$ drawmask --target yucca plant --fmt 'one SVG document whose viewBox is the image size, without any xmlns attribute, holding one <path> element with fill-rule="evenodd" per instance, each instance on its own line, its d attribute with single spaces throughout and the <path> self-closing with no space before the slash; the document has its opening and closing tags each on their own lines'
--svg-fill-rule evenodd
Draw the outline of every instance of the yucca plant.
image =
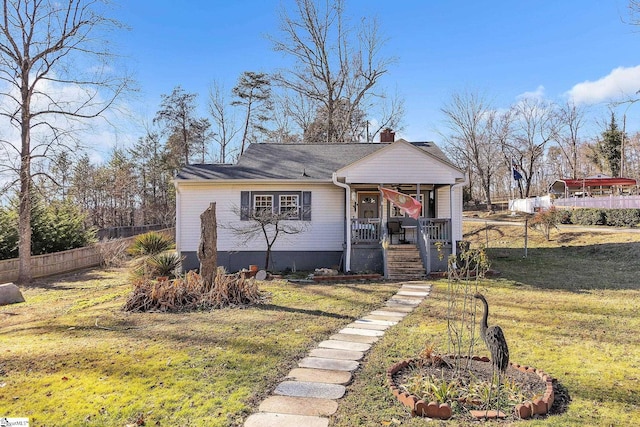
<svg viewBox="0 0 640 427">
<path fill-rule="evenodd" d="M 154 231 L 142 234 L 136 237 L 129 248 L 129 253 L 134 256 L 146 256 L 158 254 L 175 248 L 175 244 L 170 236 Z"/>
<path fill-rule="evenodd" d="M 172 278 L 176 276 L 176 273 L 181 265 L 182 259 L 184 258 L 174 251 L 168 251 L 149 256 L 145 261 L 147 265 L 147 271 L 150 276 L 153 277 L 167 276 Z"/>
</svg>

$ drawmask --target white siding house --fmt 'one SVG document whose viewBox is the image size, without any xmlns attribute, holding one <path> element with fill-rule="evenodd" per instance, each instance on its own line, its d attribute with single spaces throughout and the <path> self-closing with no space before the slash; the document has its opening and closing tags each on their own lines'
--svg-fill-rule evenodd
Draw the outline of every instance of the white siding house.
<svg viewBox="0 0 640 427">
<path fill-rule="evenodd" d="M 178 249 L 185 258 L 184 269 L 198 269 L 197 251 L 200 237 L 200 214 L 215 202 L 218 227 L 218 263 L 233 272 L 255 263 L 278 272 L 287 269 L 308 270 L 320 267 L 336 267 L 344 271 L 383 270 L 385 240 L 389 239 L 386 222 L 391 218 L 401 221 L 408 227 L 417 228 L 416 243 L 424 224 L 435 219 L 448 228 L 446 242 L 451 251 L 455 251 L 455 241 L 462 239 L 462 186 L 465 182 L 465 173 L 452 165 L 433 143 L 411 143 L 401 140 L 390 143 L 315 144 L 252 144 L 234 165 L 190 165 L 181 170 L 174 181 L 176 189 L 176 240 Z M 252 220 L 242 212 L 254 212 L 258 209 L 268 209 L 277 212 L 288 207 L 297 212 L 295 218 L 285 221 L 299 229 L 297 234 L 280 234 L 273 247 L 270 265 L 264 266 L 266 246 L 264 235 L 258 234 L 247 240 L 237 232 Z M 395 189 L 419 199 L 424 205 L 419 222 L 407 217 L 382 198 L 380 187 Z M 352 256 L 352 248 L 356 247 L 358 256 Z"/>
</svg>

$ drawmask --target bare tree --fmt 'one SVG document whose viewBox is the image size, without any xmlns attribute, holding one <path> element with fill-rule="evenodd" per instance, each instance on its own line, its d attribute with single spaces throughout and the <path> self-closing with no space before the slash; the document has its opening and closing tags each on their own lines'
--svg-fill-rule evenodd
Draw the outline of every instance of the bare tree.
<svg viewBox="0 0 640 427">
<path fill-rule="evenodd" d="M 362 20 L 362 24 L 355 33 L 347 25 L 344 13 L 344 0 L 326 0 L 322 7 L 314 0 L 296 0 L 295 15 L 290 16 L 284 10 L 281 15 L 281 28 L 282 38 L 271 38 L 275 49 L 293 58 L 296 63 L 293 67 L 276 74 L 275 81 L 287 90 L 292 91 L 311 101 L 317 111 L 323 111 L 326 123 L 322 127 L 326 129 L 324 141 L 314 142 L 340 142 L 349 141 L 352 136 L 347 133 L 349 127 L 338 125 L 342 123 L 354 123 L 352 115 L 356 115 L 366 107 L 376 95 L 374 90 L 394 59 L 380 54 L 385 41 L 380 37 L 377 21 L 373 19 Z"/>
<path fill-rule="evenodd" d="M 226 100 L 224 90 L 217 81 L 211 85 L 209 92 L 209 104 L 208 102 L 209 111 L 213 120 L 213 129 L 212 138 L 220 147 L 218 159 L 219 163 L 226 163 L 227 156 L 229 147 L 235 137 L 240 130 L 236 123 L 235 118 Z"/>
<path fill-rule="evenodd" d="M 578 106 L 572 102 L 568 102 L 562 106 L 558 112 L 559 116 L 559 134 L 557 138 L 558 145 L 570 169 L 572 178 L 577 180 L 578 166 L 578 147 L 580 143 L 579 133 L 581 128 L 584 123 L 584 116 L 585 112 L 583 107 Z"/>
<path fill-rule="evenodd" d="M 374 142 L 376 138 L 383 129 L 392 129 L 396 132 L 403 130 L 404 126 L 402 124 L 405 112 L 405 106 L 404 99 L 399 96 L 397 92 L 392 96 L 388 97 L 383 95 L 384 102 L 380 105 L 378 119 L 374 121 L 370 120 L 366 122 L 366 142 Z"/>
<path fill-rule="evenodd" d="M 500 166 L 499 158 L 500 150 L 500 117 L 493 107 L 484 96 L 474 92 L 454 93 L 451 100 L 441 110 L 445 117 L 445 124 L 451 133 L 443 136 L 449 147 L 458 153 L 458 157 L 464 158 L 464 164 L 471 168 L 479 181 L 486 200 L 488 210 L 492 210 L 491 191 L 493 178 Z"/>
<path fill-rule="evenodd" d="M 19 209 L 19 282 L 29 282 L 32 277 L 30 266 L 31 250 L 31 216 L 32 162 L 45 158 L 70 141 L 73 133 L 83 120 L 101 116 L 128 86 L 128 79 L 114 75 L 106 62 L 114 60 L 106 45 L 105 31 L 119 27 L 118 23 L 105 15 L 104 2 L 97 0 L 3 0 L 0 23 L 0 80 L 7 86 L 0 94 L 3 101 L 0 113 L 19 134 L 19 145 L 10 139 L 2 140 L 3 151 L 15 153 L 17 162 L 7 165 L 18 174 L 20 204 Z M 71 99 L 68 95 L 68 90 L 75 92 Z M 86 66 L 95 60 L 95 67 Z M 80 62 L 82 67 L 73 66 Z"/>
<path fill-rule="evenodd" d="M 272 248 L 280 235 L 290 235 L 302 233 L 307 229 L 309 221 L 291 220 L 291 212 L 276 213 L 270 210 L 253 210 L 250 212 L 245 212 L 239 207 L 235 206 L 231 210 L 240 217 L 246 217 L 248 221 L 242 221 L 240 224 L 236 223 L 232 223 L 221 225 L 221 227 L 231 230 L 232 233 L 240 239 L 239 244 L 245 245 L 250 241 L 261 236 L 263 237 L 266 245 L 266 251 L 264 268 L 268 269 L 270 265 Z"/>
<path fill-rule="evenodd" d="M 285 116 L 291 119 L 299 129 L 301 134 L 304 135 L 308 130 L 314 121 L 318 105 L 312 100 L 305 97 L 300 93 L 289 91 L 284 91 L 276 96 L 274 100 L 276 105 L 280 106 Z"/>
<path fill-rule="evenodd" d="M 512 107 L 513 121 L 513 133 L 509 139 L 505 141 L 502 147 L 506 161 L 514 165 L 523 178 L 518 181 L 520 197 L 529 197 L 535 175 L 546 153 L 547 145 L 557 137 L 558 131 L 558 117 L 552 104 L 535 98 L 524 98 Z"/>
</svg>

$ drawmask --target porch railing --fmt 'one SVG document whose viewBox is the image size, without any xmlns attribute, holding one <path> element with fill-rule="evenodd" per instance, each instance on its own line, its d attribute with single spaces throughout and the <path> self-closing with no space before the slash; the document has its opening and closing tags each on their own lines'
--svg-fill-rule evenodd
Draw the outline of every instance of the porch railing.
<svg viewBox="0 0 640 427">
<path fill-rule="evenodd" d="M 380 241 L 382 234 L 381 219 L 352 218 L 351 221 L 351 228 L 352 244 L 366 244 L 377 243 Z"/>
<path fill-rule="evenodd" d="M 432 243 L 436 242 L 451 243 L 451 220 L 442 218 L 419 218 L 419 229 L 428 242 Z"/>
<path fill-rule="evenodd" d="M 422 260 L 427 272 L 431 273 L 432 269 L 431 264 L 431 246 L 433 243 L 440 242 L 444 244 L 451 243 L 451 219 L 419 218 L 418 223 L 419 227 L 418 246 Z"/>
</svg>

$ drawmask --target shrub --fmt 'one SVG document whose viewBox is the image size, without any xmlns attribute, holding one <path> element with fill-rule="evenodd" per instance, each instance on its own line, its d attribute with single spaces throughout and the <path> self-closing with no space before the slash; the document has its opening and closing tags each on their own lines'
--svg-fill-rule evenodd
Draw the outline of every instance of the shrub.
<svg viewBox="0 0 640 427">
<path fill-rule="evenodd" d="M 559 218 L 559 222 L 562 224 L 571 224 L 572 216 L 572 210 L 566 209 L 560 209 L 556 212 Z"/>
<path fill-rule="evenodd" d="M 560 213 L 556 208 L 552 206 L 550 208 L 541 210 L 535 214 L 531 220 L 530 219 L 529 226 L 533 229 L 539 231 L 544 235 L 547 241 L 551 240 L 550 239 L 551 228 L 558 228 L 558 224 L 561 218 Z"/>
<path fill-rule="evenodd" d="M 34 194 L 32 204 L 31 218 L 32 236 L 32 255 L 39 255 L 73 249 L 86 246 L 96 241 L 96 234 L 94 229 L 85 226 L 86 214 L 68 201 L 56 201 L 46 204 Z M 18 256 L 18 206 L 17 201 L 12 201 L 9 207 L 0 208 L 0 259 L 10 259 Z"/>
<path fill-rule="evenodd" d="M 100 241 L 97 245 L 101 258 L 101 266 L 106 267 L 116 267 L 124 265 L 128 258 L 128 249 L 129 245 L 128 241 L 121 239 L 113 239 L 107 240 Z"/>
<path fill-rule="evenodd" d="M 175 248 L 175 245 L 171 237 L 162 233 L 152 231 L 152 232 L 145 233 L 140 235 L 135 238 L 129 249 L 129 253 L 134 256 L 147 256 L 161 253 Z"/>
<path fill-rule="evenodd" d="M 46 205 L 36 197 L 32 212 L 32 254 L 36 255 L 63 251 L 86 246 L 96 241 L 96 230 L 85 226 L 86 214 L 74 205 L 67 201 L 55 201 Z"/>
<path fill-rule="evenodd" d="M 17 210 L 3 207 L 0 207 L 0 260 L 15 258 L 18 256 L 18 217 Z"/>
<path fill-rule="evenodd" d="M 584 209 L 575 209 L 572 214 L 571 221 L 573 224 L 580 225 L 602 225 L 606 224 L 606 214 L 604 209 L 588 208 Z"/>
<path fill-rule="evenodd" d="M 640 209 L 608 209 L 606 215 L 606 225 L 610 226 L 625 227 L 635 227 L 640 221 Z"/>
</svg>

